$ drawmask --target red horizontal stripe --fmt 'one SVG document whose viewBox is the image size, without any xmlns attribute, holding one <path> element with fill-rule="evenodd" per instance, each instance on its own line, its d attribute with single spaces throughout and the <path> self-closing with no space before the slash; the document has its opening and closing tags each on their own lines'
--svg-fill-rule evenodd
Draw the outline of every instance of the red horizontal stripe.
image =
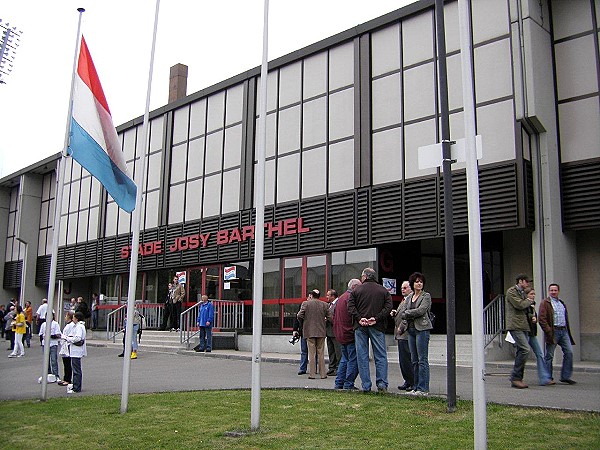
<svg viewBox="0 0 600 450">
<path fill-rule="evenodd" d="M 99 103 L 103 106 L 106 111 L 110 114 L 110 111 L 96 70 L 84 37 L 82 35 L 78 64 L 77 73 L 84 83 L 88 86 Z"/>
</svg>

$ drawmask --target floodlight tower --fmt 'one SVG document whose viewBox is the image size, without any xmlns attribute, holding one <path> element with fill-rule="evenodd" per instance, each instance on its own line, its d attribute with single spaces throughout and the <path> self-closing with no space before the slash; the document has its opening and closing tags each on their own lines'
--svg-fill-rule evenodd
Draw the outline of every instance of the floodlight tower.
<svg viewBox="0 0 600 450">
<path fill-rule="evenodd" d="M 0 18 L 0 31 L 2 34 L 1 38 L 0 57 L 0 84 L 6 84 L 5 80 L 11 72 L 13 68 L 14 59 L 16 55 L 16 49 L 18 48 L 22 32 L 15 27 L 11 27 L 9 22 L 4 22 Z"/>
</svg>

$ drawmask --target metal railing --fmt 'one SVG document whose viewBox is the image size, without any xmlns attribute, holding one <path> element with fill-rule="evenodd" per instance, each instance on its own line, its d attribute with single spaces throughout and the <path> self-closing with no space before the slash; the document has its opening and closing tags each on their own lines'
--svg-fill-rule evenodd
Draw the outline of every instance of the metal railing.
<svg viewBox="0 0 600 450">
<path fill-rule="evenodd" d="M 484 327 L 484 348 L 493 342 L 496 337 L 499 337 L 499 346 L 502 347 L 503 343 L 502 334 L 504 330 L 504 295 L 498 295 L 483 309 Z"/>
<path fill-rule="evenodd" d="M 136 306 L 139 312 L 144 318 L 144 329 L 160 329 L 164 312 L 164 304 L 160 303 L 137 303 Z M 127 312 L 127 305 L 126 303 L 109 312 L 106 317 L 107 336 L 107 340 L 116 341 L 117 336 L 123 332 L 123 326 Z"/>
<path fill-rule="evenodd" d="M 240 301 L 218 300 L 212 300 L 214 308 L 214 320 L 213 331 L 237 331 L 244 328 L 244 302 Z M 180 316 L 180 342 L 185 344 L 189 347 L 192 339 L 200 333 L 197 324 L 197 320 L 200 304 L 199 302 L 182 312 Z"/>
</svg>

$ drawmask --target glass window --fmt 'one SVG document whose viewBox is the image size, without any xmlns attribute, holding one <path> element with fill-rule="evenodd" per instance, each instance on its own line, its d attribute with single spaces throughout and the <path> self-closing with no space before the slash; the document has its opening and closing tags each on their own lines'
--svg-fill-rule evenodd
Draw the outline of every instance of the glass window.
<svg viewBox="0 0 600 450">
<path fill-rule="evenodd" d="M 38 256 L 42 256 L 46 254 L 46 240 L 47 230 L 49 229 L 41 229 L 38 236 Z"/>
<path fill-rule="evenodd" d="M 435 90 L 434 63 L 430 63 L 404 71 L 404 120 L 407 121 L 432 116 L 435 112 Z"/>
<path fill-rule="evenodd" d="M 300 155 L 298 153 L 279 158 L 277 180 L 277 203 L 295 200 L 298 200 L 299 196 L 299 177 Z"/>
<path fill-rule="evenodd" d="M 403 63 L 404 67 L 410 66 L 414 64 L 428 60 L 433 58 L 433 39 L 434 35 L 433 26 L 433 17 L 432 12 L 425 12 L 420 14 L 412 16 L 402 22 L 403 50 Z"/>
<path fill-rule="evenodd" d="M 401 128 L 394 128 L 373 134 L 372 165 L 373 184 L 379 184 L 401 180 L 402 178 L 402 157 Z"/>
<path fill-rule="evenodd" d="M 148 161 L 147 190 L 159 189 L 160 185 L 161 178 L 162 158 L 162 153 L 156 153 L 149 156 Z"/>
<path fill-rule="evenodd" d="M 263 260 L 263 299 L 279 299 L 281 296 L 281 283 L 280 260 L 278 259 Z"/>
<path fill-rule="evenodd" d="M 371 248 L 369 249 L 354 250 L 346 252 L 335 252 L 331 254 L 331 275 L 332 283 L 331 287 L 336 290 L 340 295 L 347 290 L 347 286 L 349 281 L 354 278 L 359 279 L 364 268 L 369 267 L 376 268 L 376 249 Z"/>
<path fill-rule="evenodd" d="M 302 198 L 308 198 L 314 196 L 322 195 L 326 194 L 326 170 L 327 166 L 326 161 L 326 151 L 325 147 L 317 147 L 319 148 L 303 151 L 302 156 Z"/>
<path fill-rule="evenodd" d="M 122 133 L 120 137 L 123 143 L 123 151 L 125 160 L 129 161 L 133 159 L 135 155 L 135 147 L 136 141 L 137 127 L 129 129 Z"/>
<path fill-rule="evenodd" d="M 223 146 L 223 131 L 218 131 L 207 136 L 206 141 L 206 150 L 205 173 L 208 174 L 222 170 Z"/>
<path fill-rule="evenodd" d="M 152 228 L 158 226 L 159 202 L 159 193 L 160 193 L 157 189 L 156 191 L 148 192 L 145 197 L 146 201 L 145 224 L 146 229 Z"/>
<path fill-rule="evenodd" d="M 224 109 L 225 91 L 222 91 L 212 95 L 208 99 L 208 113 L 207 128 L 207 132 L 213 131 L 223 127 L 224 121 Z"/>
<path fill-rule="evenodd" d="M 125 234 L 130 232 L 130 224 L 131 214 L 124 210 L 119 208 L 118 234 Z"/>
<path fill-rule="evenodd" d="M 186 106 L 174 111 L 173 138 L 172 139 L 173 144 L 177 144 L 186 141 L 188 137 L 189 108 L 190 107 L 186 105 Z"/>
<path fill-rule="evenodd" d="M 192 178 L 196 178 L 203 175 L 204 165 L 204 146 L 205 138 L 203 137 L 201 138 L 192 140 L 189 142 L 188 163 L 188 176 L 187 174 L 188 179 Z"/>
<path fill-rule="evenodd" d="M 201 202 L 200 202 L 202 191 L 203 179 L 199 179 L 190 182 L 187 184 L 187 188 L 185 206 L 185 221 L 191 221 L 195 220 L 200 219 L 201 215 Z"/>
<path fill-rule="evenodd" d="M 48 226 L 52 223 L 52 218 L 49 218 L 48 214 L 49 202 L 45 201 L 41 203 L 40 224 L 40 228 L 44 228 Z M 10 214 L 9 217 L 10 219 Z M 9 226 L 10 228 L 10 223 Z"/>
<path fill-rule="evenodd" d="M 99 207 L 90 208 L 89 213 L 88 236 L 87 239 L 90 240 L 94 240 L 98 238 L 98 233 L 99 211 Z"/>
<path fill-rule="evenodd" d="M 240 187 L 240 169 L 235 169 L 229 171 L 223 172 L 223 189 L 222 212 L 224 214 L 231 212 L 239 211 L 240 207 L 239 201 Z"/>
<path fill-rule="evenodd" d="M 78 210 L 79 208 L 79 204 L 80 196 L 79 198 L 80 182 L 78 181 L 74 181 L 76 182 L 71 183 L 71 191 L 69 207 L 69 212 L 74 212 Z"/>
<path fill-rule="evenodd" d="M 285 330 L 293 330 L 295 319 L 296 321 L 297 314 L 300 308 L 301 304 L 295 303 L 286 303 L 281 305 L 282 309 L 283 316 L 283 320 L 282 329 Z"/>
<path fill-rule="evenodd" d="M 329 139 L 334 140 L 352 136 L 354 135 L 354 89 L 350 88 L 330 95 L 329 128 Z"/>
<path fill-rule="evenodd" d="M 186 169 L 187 151 L 187 143 L 184 143 L 173 147 L 172 151 L 171 160 L 171 174 L 170 183 L 174 184 L 185 180 Z"/>
<path fill-rule="evenodd" d="M 272 71 L 268 73 L 267 80 L 267 111 L 274 111 L 277 107 L 277 82 L 279 71 Z M 257 94 L 256 92 L 257 99 L 256 106 L 258 112 L 260 109 L 260 83 L 261 83 L 259 76 L 257 79 Z"/>
<path fill-rule="evenodd" d="M 279 106 L 283 107 L 300 101 L 301 81 L 301 62 L 299 61 L 288 65 L 280 69 L 280 83 L 279 102 Z"/>
<path fill-rule="evenodd" d="M 279 130 L 278 151 L 279 155 L 300 149 L 300 106 L 295 106 L 279 112 Z"/>
<path fill-rule="evenodd" d="M 216 174 L 205 178 L 203 209 L 203 217 L 209 217 L 217 215 L 220 213 L 221 189 L 221 173 Z"/>
<path fill-rule="evenodd" d="M 164 116 L 161 116 L 154 119 L 150 122 L 151 127 L 150 142 L 150 151 L 152 152 L 163 148 L 163 136 Z"/>
<path fill-rule="evenodd" d="M 223 264 L 223 272 L 225 275 L 225 268 L 230 267 L 235 267 L 235 277 L 228 280 L 224 279 L 222 299 L 238 301 L 252 299 L 252 291 L 253 287 L 252 280 L 253 271 L 251 262 L 240 262 L 236 263 Z"/>
<path fill-rule="evenodd" d="M 280 304 L 264 304 L 263 307 L 263 318 L 262 316 L 263 328 L 265 330 L 280 330 Z"/>
<path fill-rule="evenodd" d="M 330 64 L 330 72 L 329 87 L 330 91 L 353 84 L 354 82 L 354 43 L 351 41 L 347 43 L 331 49 L 329 54 Z"/>
<path fill-rule="evenodd" d="M 326 97 L 323 97 L 304 103 L 303 108 L 303 126 L 302 130 L 303 136 L 303 148 L 325 143 L 326 139 Z"/>
<path fill-rule="evenodd" d="M 329 186 L 328 188 L 330 193 L 353 189 L 354 187 L 354 140 L 347 140 L 329 146 L 329 169 L 328 178 Z"/>
<path fill-rule="evenodd" d="M 190 126 L 189 135 L 190 139 L 197 136 L 205 134 L 206 116 L 206 99 L 202 99 L 191 104 L 191 111 Z"/>
<path fill-rule="evenodd" d="M 87 241 L 88 221 L 88 214 L 89 210 L 87 209 L 79 212 L 79 219 L 77 235 L 77 242 L 81 243 Z"/>
<path fill-rule="evenodd" d="M 226 129 L 225 136 L 224 170 L 225 169 L 241 165 L 242 134 L 242 124 Z"/>
<path fill-rule="evenodd" d="M 91 177 L 81 179 L 80 198 L 80 208 L 88 208 L 90 203 Z"/>
<path fill-rule="evenodd" d="M 430 145 L 436 142 L 436 125 L 434 119 L 405 126 L 405 130 L 404 137 L 405 141 L 404 149 L 405 171 L 404 175 L 405 179 L 435 174 L 438 168 L 432 168 L 420 170 L 418 164 L 418 148 L 422 146 Z"/>
<path fill-rule="evenodd" d="M 90 198 L 90 206 L 94 206 L 99 205 L 102 191 L 102 187 L 100 183 L 96 178 L 92 178 L 92 182 Z"/>
<path fill-rule="evenodd" d="M 399 124 L 401 121 L 401 107 L 402 103 L 400 95 L 400 74 L 398 73 L 381 78 L 372 81 L 372 129 L 376 130 L 383 127 Z"/>
<path fill-rule="evenodd" d="M 396 70 L 400 69 L 400 48 L 399 25 L 395 24 L 372 33 L 371 38 L 372 72 L 372 76 L 376 76 Z"/>
<path fill-rule="evenodd" d="M 110 236 L 115 236 L 117 232 L 118 208 L 115 202 L 112 201 L 107 203 L 105 225 L 105 236 L 109 237 Z M 62 235 L 63 226 L 61 223 L 61 233 Z"/>
<path fill-rule="evenodd" d="M 325 93 L 327 88 L 327 52 L 322 52 L 304 59 L 303 95 L 304 99 L 310 98 Z"/>
<path fill-rule="evenodd" d="M 327 260 L 326 255 L 319 255 L 315 256 L 308 256 L 306 264 L 307 268 L 306 279 L 306 288 L 308 292 L 314 289 L 319 289 L 323 297 L 328 288 L 328 284 L 326 275 L 327 273 Z"/>
<path fill-rule="evenodd" d="M 242 121 L 243 97 L 244 88 L 242 84 L 240 84 L 227 90 L 226 124 L 224 125 L 230 125 L 234 123 Z"/>
<path fill-rule="evenodd" d="M 183 208 L 185 197 L 185 184 L 179 184 L 181 185 L 171 186 L 169 194 L 169 206 L 168 223 L 170 224 L 179 223 L 183 221 Z"/>
<path fill-rule="evenodd" d="M 77 221 L 78 214 L 79 213 L 75 212 L 74 213 L 70 213 L 68 216 L 67 239 L 66 245 L 70 245 L 76 243 Z"/>
<path fill-rule="evenodd" d="M 302 258 L 284 258 L 284 298 L 303 298 L 304 296 L 302 289 Z"/>
</svg>

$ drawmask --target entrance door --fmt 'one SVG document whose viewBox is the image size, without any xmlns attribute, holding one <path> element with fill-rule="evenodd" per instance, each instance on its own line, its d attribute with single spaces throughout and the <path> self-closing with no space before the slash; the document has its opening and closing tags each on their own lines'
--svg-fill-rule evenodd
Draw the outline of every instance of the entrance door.
<svg viewBox="0 0 600 450">
<path fill-rule="evenodd" d="M 221 265 L 214 265 L 212 266 L 206 266 L 190 268 L 188 271 L 189 279 L 189 300 L 192 302 L 199 302 L 202 294 L 206 294 L 211 299 L 221 299 Z"/>
</svg>

